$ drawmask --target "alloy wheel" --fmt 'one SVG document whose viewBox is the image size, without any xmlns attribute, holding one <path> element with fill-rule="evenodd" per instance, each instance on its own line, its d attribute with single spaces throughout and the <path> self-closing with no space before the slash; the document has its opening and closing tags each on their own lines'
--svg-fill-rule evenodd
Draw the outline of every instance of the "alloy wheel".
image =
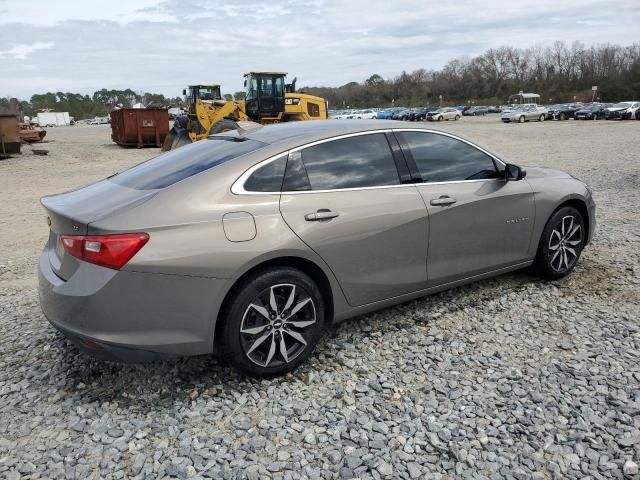
<svg viewBox="0 0 640 480">
<path fill-rule="evenodd" d="M 554 227 L 551 233 L 548 246 L 548 257 L 551 268 L 557 272 L 564 272 L 570 270 L 576 262 L 579 256 L 583 233 L 580 223 L 570 214 L 561 218 L 559 222 Z"/>
<path fill-rule="evenodd" d="M 245 310 L 240 327 L 240 338 L 242 348 L 247 358 L 253 363 L 262 367 L 277 367 L 291 362 L 300 355 L 311 341 L 308 327 L 316 323 L 316 308 L 310 295 L 302 288 L 293 284 L 277 284 L 265 289 L 256 296 Z"/>
</svg>

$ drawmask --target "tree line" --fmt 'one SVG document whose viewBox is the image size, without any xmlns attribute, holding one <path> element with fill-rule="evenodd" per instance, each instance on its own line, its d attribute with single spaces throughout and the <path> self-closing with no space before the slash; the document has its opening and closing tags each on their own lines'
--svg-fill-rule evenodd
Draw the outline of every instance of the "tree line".
<svg viewBox="0 0 640 480">
<path fill-rule="evenodd" d="M 409 73 L 404 71 L 394 78 L 384 79 L 375 73 L 362 83 L 351 82 L 339 87 L 305 87 L 304 91 L 327 99 L 331 108 L 348 108 L 438 105 L 442 96 L 442 105 L 465 104 L 489 105 L 506 103 L 511 95 L 521 91 L 541 94 L 541 103 L 556 103 L 576 101 L 589 101 L 593 98 L 603 101 L 636 100 L 640 98 L 640 43 L 624 46 L 606 44 L 588 47 L 578 42 L 570 45 L 562 41 L 557 41 L 548 47 L 536 46 L 524 49 L 506 46 L 490 49 L 475 58 L 464 57 L 451 60 L 440 70 L 419 69 Z M 598 87 L 596 94 L 591 90 L 594 85 Z"/>
<path fill-rule="evenodd" d="M 442 105 L 463 104 L 502 104 L 508 101 L 509 95 L 522 91 L 540 94 L 542 103 L 589 101 L 594 97 L 602 101 L 635 100 L 640 99 L 640 43 L 624 46 L 607 44 L 588 47 L 576 41 L 570 45 L 562 41 L 557 41 L 547 47 L 535 46 L 525 49 L 506 46 L 490 49 L 476 57 L 462 57 L 451 60 L 440 70 L 419 69 L 409 73 L 404 71 L 394 78 L 384 79 L 375 73 L 361 83 L 354 81 L 338 87 L 306 87 L 301 90 L 327 99 L 331 108 L 348 108 L 437 105 L 442 95 Z M 32 116 L 42 110 L 66 111 L 77 120 L 106 115 L 117 105 L 129 107 L 139 102 L 148 106 L 168 107 L 185 105 L 181 97 L 170 98 L 160 94 L 136 92 L 132 90 L 109 90 L 104 88 L 89 95 L 67 92 L 51 92 L 33 95 L 29 101 L 19 101 L 21 114 Z M 242 91 L 224 95 L 227 100 L 245 98 Z M 0 98 L 0 109 L 10 101 L 6 98 Z M 592 86 L 599 86 L 596 95 L 592 91 Z"/>
<path fill-rule="evenodd" d="M 109 90 L 103 88 L 90 95 L 68 92 L 50 92 L 32 95 L 29 101 L 19 101 L 18 105 L 22 115 L 33 116 L 42 111 L 66 111 L 77 120 L 91 118 L 98 116 L 106 116 L 115 106 L 130 107 L 138 103 L 151 107 L 183 106 L 183 99 L 179 97 L 173 98 L 168 98 L 161 94 L 136 92 L 130 89 L 120 90 L 113 89 Z M 0 110 L 10 102 L 9 98 L 0 98 Z"/>
</svg>

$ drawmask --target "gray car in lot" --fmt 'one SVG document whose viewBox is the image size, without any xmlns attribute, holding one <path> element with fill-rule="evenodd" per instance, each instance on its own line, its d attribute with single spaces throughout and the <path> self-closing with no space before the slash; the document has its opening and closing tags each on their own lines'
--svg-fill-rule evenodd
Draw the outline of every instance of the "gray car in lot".
<svg viewBox="0 0 640 480">
<path fill-rule="evenodd" d="M 252 375 L 267 376 L 289 372 L 310 355 L 325 325 L 489 276 L 531 266 L 543 278 L 557 279 L 571 272 L 595 228 L 595 206 L 589 187 L 564 172 L 542 168 L 521 169 L 475 143 L 450 133 L 395 121 L 356 121 L 297 122 L 217 135 L 164 154 L 91 185 L 73 191 L 42 198 L 51 234 L 38 263 L 41 307 L 49 321 L 85 351 L 104 358 L 139 361 L 165 356 L 219 353 L 226 361 Z"/>
<path fill-rule="evenodd" d="M 538 121 L 543 122 L 546 118 L 548 113 L 546 108 L 539 106 L 518 106 L 506 112 L 503 112 L 500 119 L 505 123 L 515 122 L 522 123 L 529 121 Z"/>
</svg>

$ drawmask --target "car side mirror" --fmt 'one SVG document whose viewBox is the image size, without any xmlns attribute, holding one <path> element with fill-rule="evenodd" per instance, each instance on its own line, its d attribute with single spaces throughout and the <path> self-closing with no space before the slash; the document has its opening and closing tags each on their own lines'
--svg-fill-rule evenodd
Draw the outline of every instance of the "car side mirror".
<svg viewBox="0 0 640 480">
<path fill-rule="evenodd" d="M 504 172 L 504 176 L 505 180 L 510 181 L 517 181 L 525 178 L 526 174 L 526 170 L 517 165 L 513 164 L 506 164 Z"/>
</svg>

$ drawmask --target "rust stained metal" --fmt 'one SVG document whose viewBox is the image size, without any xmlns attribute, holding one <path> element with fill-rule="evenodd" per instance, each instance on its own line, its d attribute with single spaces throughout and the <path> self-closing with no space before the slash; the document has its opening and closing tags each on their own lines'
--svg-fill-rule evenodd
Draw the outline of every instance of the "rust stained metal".
<svg viewBox="0 0 640 480">
<path fill-rule="evenodd" d="M 30 144 L 33 143 L 41 142 L 46 135 L 46 130 L 40 128 L 28 123 L 18 123 L 18 134 L 22 142 Z"/>
<path fill-rule="evenodd" d="M 17 117 L 12 114 L 0 114 L 0 154 L 5 158 L 11 154 L 19 154 L 20 152 L 21 141 L 18 132 L 18 126 Z"/>
<path fill-rule="evenodd" d="M 112 140 L 119 145 L 124 146 L 135 146 L 139 148 L 150 146 L 161 147 L 165 138 L 169 131 L 169 123 L 168 110 L 157 108 L 135 109 L 127 108 L 112 111 L 110 115 L 110 120 L 112 131 Z"/>
</svg>

